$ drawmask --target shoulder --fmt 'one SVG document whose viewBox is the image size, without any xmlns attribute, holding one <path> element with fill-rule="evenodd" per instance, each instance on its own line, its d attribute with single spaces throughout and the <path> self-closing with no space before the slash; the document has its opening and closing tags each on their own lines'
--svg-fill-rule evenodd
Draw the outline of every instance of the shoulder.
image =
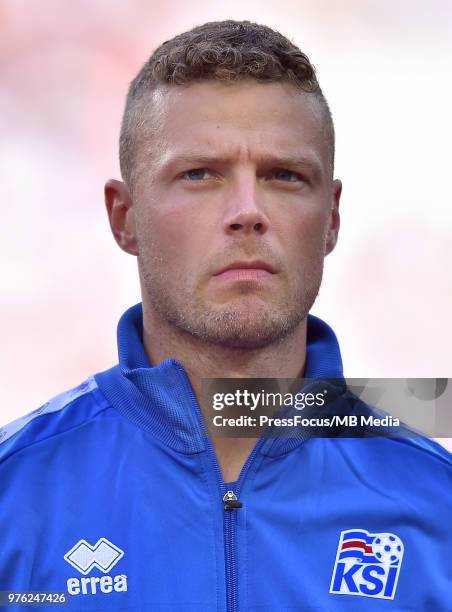
<svg viewBox="0 0 452 612">
<path fill-rule="evenodd" d="M 357 428 L 358 436 L 365 440 L 373 440 L 375 443 L 366 442 L 370 452 L 383 452 L 392 458 L 405 462 L 408 467 L 412 462 L 429 467 L 436 465 L 443 468 L 452 475 L 452 454 L 442 445 L 397 419 L 392 417 L 390 413 L 368 404 L 353 394 L 348 392 L 343 395 L 350 414 L 356 415 L 360 424 Z"/>
<path fill-rule="evenodd" d="M 450 452 L 434 440 L 415 433 L 405 434 L 401 436 L 394 435 L 351 438 L 339 438 L 332 440 L 342 457 L 342 463 L 351 468 L 353 473 L 363 481 L 377 483 L 387 490 L 398 490 L 416 496 L 421 492 L 428 495 L 436 491 L 441 502 L 448 500 L 448 504 L 452 504 L 452 456 Z"/>
<path fill-rule="evenodd" d="M 413 434 L 402 437 L 389 438 L 396 446 L 394 447 L 396 451 L 409 453 L 415 457 L 417 462 L 425 462 L 431 466 L 437 464 L 447 471 L 452 479 L 452 454 L 444 447 L 433 439 L 420 435 Z"/>
<path fill-rule="evenodd" d="M 39 442 L 53 438 L 57 435 L 79 426 L 94 418 L 111 405 L 108 402 L 98 388 L 95 378 L 92 376 L 75 387 L 57 395 L 38 408 L 4 426 L 0 427 L 0 464 L 14 454 Z"/>
</svg>

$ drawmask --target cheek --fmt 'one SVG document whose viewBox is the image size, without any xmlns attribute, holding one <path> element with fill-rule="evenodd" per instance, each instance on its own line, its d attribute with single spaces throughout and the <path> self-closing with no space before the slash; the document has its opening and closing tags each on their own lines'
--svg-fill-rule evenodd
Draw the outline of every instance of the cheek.
<svg viewBox="0 0 452 612">
<path fill-rule="evenodd" d="M 148 208 L 147 214 L 143 216 L 139 225 L 140 245 L 143 252 L 149 254 L 154 260 L 158 259 L 162 265 L 182 271 L 187 270 L 198 262 L 203 256 L 205 241 L 205 237 L 201 236 L 199 230 L 202 225 L 195 220 L 188 210 L 179 208 L 173 207 L 168 212 L 164 212 L 156 206 Z"/>
<path fill-rule="evenodd" d="M 292 253 L 299 259 L 305 257 L 316 256 L 324 251 L 325 238 L 328 226 L 328 217 L 324 210 L 317 208 L 306 208 L 303 212 L 296 216 L 292 216 L 291 222 L 286 226 L 288 227 L 286 244 Z"/>
</svg>

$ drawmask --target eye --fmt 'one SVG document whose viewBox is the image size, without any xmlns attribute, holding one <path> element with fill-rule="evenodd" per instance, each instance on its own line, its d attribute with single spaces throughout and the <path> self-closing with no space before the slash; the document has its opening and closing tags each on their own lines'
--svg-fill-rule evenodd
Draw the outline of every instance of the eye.
<svg viewBox="0 0 452 612">
<path fill-rule="evenodd" d="M 272 178 L 275 178 L 277 180 L 287 182 L 293 182 L 304 181 L 303 177 L 299 174 L 295 172 L 285 169 L 276 169 L 272 171 Z"/>
<path fill-rule="evenodd" d="M 212 175 L 207 168 L 198 168 L 196 169 L 192 169 L 187 171 L 183 173 L 182 177 L 187 180 L 195 182 L 204 180 Z"/>
</svg>

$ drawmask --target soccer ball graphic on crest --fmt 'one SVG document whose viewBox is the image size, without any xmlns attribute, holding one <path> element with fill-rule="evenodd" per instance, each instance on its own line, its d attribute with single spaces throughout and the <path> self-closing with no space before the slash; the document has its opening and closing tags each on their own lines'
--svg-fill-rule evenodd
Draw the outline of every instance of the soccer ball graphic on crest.
<svg viewBox="0 0 452 612">
<path fill-rule="evenodd" d="M 394 535 L 389 533 L 383 533 L 376 537 L 372 543 L 373 552 L 378 561 L 385 565 L 390 565 L 397 564 L 403 556 L 403 545 L 401 539 Z"/>
</svg>

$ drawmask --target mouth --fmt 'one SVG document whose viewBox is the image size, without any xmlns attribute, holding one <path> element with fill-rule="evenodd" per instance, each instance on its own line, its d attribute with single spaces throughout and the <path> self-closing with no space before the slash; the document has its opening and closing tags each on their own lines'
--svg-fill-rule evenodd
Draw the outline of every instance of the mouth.
<svg viewBox="0 0 452 612">
<path fill-rule="evenodd" d="M 277 273 L 272 266 L 266 262 L 258 260 L 254 261 L 236 261 L 221 269 L 212 276 L 222 280 L 231 280 L 235 281 L 246 280 L 264 280 L 269 279 Z"/>
</svg>

